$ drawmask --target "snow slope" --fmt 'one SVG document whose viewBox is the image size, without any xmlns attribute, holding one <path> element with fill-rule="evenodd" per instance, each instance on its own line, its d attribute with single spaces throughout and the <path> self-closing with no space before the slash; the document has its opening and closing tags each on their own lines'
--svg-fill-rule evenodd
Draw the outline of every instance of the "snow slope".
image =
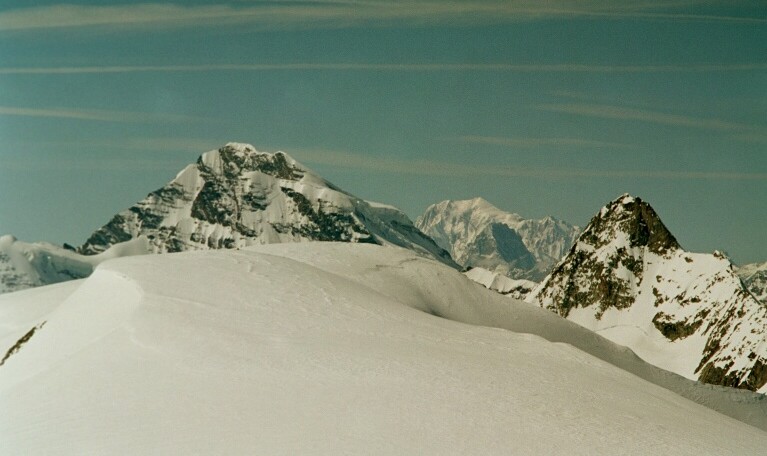
<svg viewBox="0 0 767 456">
<path fill-rule="evenodd" d="M 767 306 L 757 301 L 744 287 L 729 260 L 721 254 L 697 254 L 683 250 L 652 208 L 640 199 L 625 194 L 607 205 L 593 218 L 568 255 L 527 299 L 633 350 L 646 361 L 689 378 L 711 383 L 767 392 Z"/>
<path fill-rule="evenodd" d="M 147 248 L 141 240 L 129 242 L 113 247 L 98 255 L 87 256 L 47 243 L 28 243 L 21 241 L 10 235 L 0 236 L 0 294 L 86 277 L 92 272 L 94 267 L 101 262 L 114 257 L 145 253 Z"/>
<path fill-rule="evenodd" d="M 422 216 L 416 220 L 416 227 L 433 238 L 438 245 L 450 252 L 454 260 L 465 267 L 479 267 L 517 279 L 529 279 L 538 282 L 547 275 L 553 265 L 564 256 L 577 237 L 579 228 L 548 216 L 540 220 L 524 219 L 519 215 L 502 211 L 480 197 L 469 200 L 455 201 L 447 200 L 428 207 Z"/>
<path fill-rule="evenodd" d="M 0 439 L 9 454 L 674 454 L 759 454 L 767 444 L 767 403 L 755 393 L 698 384 L 644 363 L 631 352 L 549 312 L 489 291 L 445 266 L 402 249 L 337 243 L 263 245 L 245 249 L 131 257 L 105 262 L 86 280 L 0 296 L 0 309 L 17 323 L 3 332 L 2 341 L 20 341 L 0 369 Z M 702 402 L 749 423 L 756 428 L 702 406 Z"/>
<path fill-rule="evenodd" d="M 512 279 L 504 275 L 499 274 L 480 267 L 476 267 L 464 272 L 465 276 L 489 289 L 510 297 L 517 299 L 524 299 L 531 291 L 537 287 L 538 283 L 523 279 Z"/>
</svg>

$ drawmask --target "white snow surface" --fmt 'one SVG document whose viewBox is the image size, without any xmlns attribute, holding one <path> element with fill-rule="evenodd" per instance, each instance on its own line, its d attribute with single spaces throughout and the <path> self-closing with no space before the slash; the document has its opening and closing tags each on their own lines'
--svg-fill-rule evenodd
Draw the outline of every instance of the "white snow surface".
<svg viewBox="0 0 767 456">
<path fill-rule="evenodd" d="M 489 289 L 510 297 L 517 299 L 523 299 L 534 289 L 538 286 L 538 283 L 524 279 L 512 279 L 504 275 L 499 274 L 480 267 L 476 267 L 464 272 L 465 276 Z"/>
<path fill-rule="evenodd" d="M 578 236 L 579 228 L 551 217 L 540 219 L 526 219 L 519 215 L 501 210 L 481 197 L 467 200 L 448 200 L 432 205 L 416 220 L 415 225 L 422 231 L 433 238 L 438 245 L 448 251 L 456 262 L 465 267 L 479 267 L 517 279 L 541 280 L 547 275 L 551 267 L 565 255 Z M 497 229 L 498 224 L 508 227 L 513 233 Z M 517 245 L 514 233 L 520 238 L 523 246 Z"/>
<path fill-rule="evenodd" d="M 545 310 L 488 291 L 449 267 L 402 249 L 340 243 L 305 243 L 122 258 L 102 263 L 88 279 L 0 296 L 0 315 L 16 324 L 4 328 L 1 341 L 18 340 L 34 326 L 35 332 L 0 368 L 0 441 L 5 454 L 632 454 L 761 454 L 767 445 L 767 400 L 754 393 L 698 384 L 644 363 L 626 349 Z"/>
<path fill-rule="evenodd" d="M 30 243 L 20 241 L 11 235 L 0 236 L 0 294 L 86 277 L 92 272 L 94 267 L 105 260 L 117 257 L 146 253 L 147 247 L 144 240 L 137 239 L 113 246 L 101 254 L 90 256 L 80 255 L 73 251 L 44 242 Z"/>
</svg>

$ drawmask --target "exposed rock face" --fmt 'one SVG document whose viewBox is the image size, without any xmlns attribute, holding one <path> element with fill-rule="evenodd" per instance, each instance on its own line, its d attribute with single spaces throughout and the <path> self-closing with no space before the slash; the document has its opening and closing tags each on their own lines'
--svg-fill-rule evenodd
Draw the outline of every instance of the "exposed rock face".
<svg viewBox="0 0 767 456">
<path fill-rule="evenodd" d="M 553 265 L 563 257 L 578 235 L 578 228 L 550 217 L 539 220 L 527 220 L 516 214 L 501 211 L 482 198 L 476 198 L 471 200 L 455 201 L 444 201 L 429 207 L 416 221 L 416 226 L 434 239 L 439 246 L 447 250 L 458 263 L 465 267 L 479 267 L 516 279 L 540 280 L 546 276 Z"/>
<path fill-rule="evenodd" d="M 753 390 L 766 390 L 767 330 L 767 307 L 756 300 L 744 287 L 729 260 L 717 251 L 713 255 L 689 253 L 683 250 L 652 208 L 640 199 L 623 195 L 603 208 L 591 221 L 567 255 L 529 296 L 528 300 L 600 333 L 606 337 L 631 348 L 647 361 L 685 376 L 705 382 Z"/>
<path fill-rule="evenodd" d="M 151 193 L 142 201 L 113 217 L 108 224 L 97 230 L 77 251 L 89 255 L 100 253 L 113 245 L 141 237 L 147 239 L 150 251 L 156 253 L 241 247 L 245 245 L 284 242 L 319 241 L 357 242 L 396 245 L 417 251 L 457 268 L 449 254 L 413 226 L 412 222 L 397 209 L 364 201 L 344 192 L 310 171 L 283 152 L 271 153 L 258 152 L 251 145 L 231 143 L 220 149 L 203 154 L 195 164 L 188 166 L 169 184 Z"/>
<path fill-rule="evenodd" d="M 737 273 L 745 285 L 756 299 L 765 304 L 767 304 L 767 262 L 744 265 L 737 269 Z"/>
<path fill-rule="evenodd" d="M 86 277 L 92 272 L 93 267 L 92 263 L 71 251 L 47 243 L 26 243 L 18 240 L 11 235 L 0 236 L 0 294 Z"/>
</svg>

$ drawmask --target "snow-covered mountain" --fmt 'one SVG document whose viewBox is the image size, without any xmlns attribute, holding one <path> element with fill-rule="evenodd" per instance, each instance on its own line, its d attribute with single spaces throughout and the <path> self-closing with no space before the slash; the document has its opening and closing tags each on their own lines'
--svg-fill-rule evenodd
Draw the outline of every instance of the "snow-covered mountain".
<svg viewBox="0 0 767 456">
<path fill-rule="evenodd" d="M 737 273 L 751 293 L 762 303 L 767 304 L 767 262 L 743 265 L 737 269 Z"/>
<path fill-rule="evenodd" d="M 633 350 L 646 361 L 689 378 L 704 382 L 767 392 L 767 307 L 756 300 L 744 287 L 731 262 L 722 253 L 698 254 L 684 251 L 650 205 L 638 198 L 623 195 L 603 208 L 590 222 L 566 257 L 526 300 L 557 313 Z"/>
<path fill-rule="evenodd" d="M 480 197 L 469 200 L 454 201 L 448 200 L 432 205 L 416 221 L 416 227 L 433 238 L 438 245 L 448 251 L 456 262 L 465 267 L 480 267 L 511 278 L 538 281 L 545 277 L 553 266 L 564 256 L 577 237 L 579 228 L 551 217 L 536 220 L 523 218 L 519 215 L 502 211 Z"/>
<path fill-rule="evenodd" d="M 147 239 L 152 253 L 243 247 L 247 245 L 315 240 L 369 243 L 394 245 L 417 251 L 454 266 L 449 254 L 416 228 L 404 213 L 393 207 L 364 201 L 341 190 L 308 169 L 283 152 L 264 153 L 247 144 L 230 143 L 222 148 L 205 153 L 193 164 L 187 166 L 167 185 L 151 193 L 143 200 L 113 217 L 109 223 L 98 230 L 77 250 L 81 253 L 92 254 L 102 252 L 112 245 L 141 237 Z"/>
<path fill-rule="evenodd" d="M 458 269 L 448 253 L 417 229 L 406 215 L 394 207 L 362 200 L 339 189 L 282 152 L 263 153 L 246 144 L 230 143 L 220 149 L 205 153 L 193 164 L 189 165 L 170 182 L 130 208 L 116 215 L 104 226 L 91 235 L 76 252 L 45 243 L 24 243 L 10 236 L 0 237 L 0 294 L 87 276 L 97 263 L 116 256 L 240 247 L 257 244 L 307 241 L 312 240 L 369 243 L 400 246 L 437 259 Z"/>
<path fill-rule="evenodd" d="M 0 236 L 0 294 L 87 277 L 99 263 L 112 258 L 142 254 L 147 252 L 148 246 L 145 239 L 137 239 L 112 246 L 102 253 L 95 255 L 82 255 L 72 250 L 64 248 L 45 242 L 29 243 L 21 241 L 10 235 Z"/>
<path fill-rule="evenodd" d="M 104 262 L 86 279 L 0 296 L 0 439 L 4 454 L 512 454 L 761 454 L 767 445 L 767 400 L 751 392 L 700 384 L 644 363 L 630 351 L 543 309 L 490 292 L 444 265 L 402 249 L 363 244 L 316 242 L 257 246 L 234 250 L 185 252 L 175 255 L 144 255 Z"/>
<path fill-rule="evenodd" d="M 0 294 L 85 277 L 91 273 L 93 268 L 91 263 L 79 259 L 80 255 L 56 246 L 44 243 L 36 243 L 32 244 L 23 242 L 10 235 L 0 236 Z"/>
</svg>

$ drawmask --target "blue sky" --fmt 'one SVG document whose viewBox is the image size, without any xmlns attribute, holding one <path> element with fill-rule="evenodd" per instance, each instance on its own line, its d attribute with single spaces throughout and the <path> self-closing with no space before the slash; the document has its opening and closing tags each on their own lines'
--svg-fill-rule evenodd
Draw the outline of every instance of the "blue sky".
<svg viewBox="0 0 767 456">
<path fill-rule="evenodd" d="M 549 214 L 582 226 L 605 203 L 626 191 L 650 201 L 685 248 L 695 251 L 725 250 L 739 264 L 767 259 L 767 5 L 758 1 L 640 0 L 632 3 L 601 0 L 427 2 L 309 0 L 208 2 L 5 1 L 0 9 L 0 231 L 30 241 L 78 244 L 112 216 L 165 183 L 201 153 L 230 141 L 248 142 L 265 151 L 284 150 L 339 186 L 359 196 L 396 205 L 415 219 L 429 204 L 442 200 L 483 196 L 497 206 L 532 218 Z"/>
</svg>

